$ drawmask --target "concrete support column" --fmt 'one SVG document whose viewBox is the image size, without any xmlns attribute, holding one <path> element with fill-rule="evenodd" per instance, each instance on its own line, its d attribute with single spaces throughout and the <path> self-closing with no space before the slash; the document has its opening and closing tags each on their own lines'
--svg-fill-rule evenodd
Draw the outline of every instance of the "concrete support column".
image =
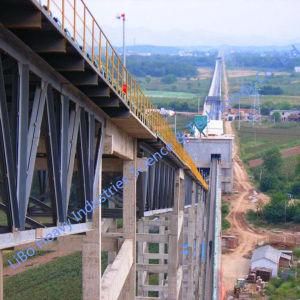
<svg viewBox="0 0 300 300">
<path fill-rule="evenodd" d="M 199 284 L 198 291 L 199 299 L 204 299 L 205 289 L 204 285 L 205 281 L 206 256 L 205 253 L 201 253 L 206 250 L 202 248 L 202 243 L 203 241 L 208 242 L 206 241 L 207 221 L 206 217 L 207 213 L 207 209 L 205 203 L 205 199 L 206 195 L 202 190 L 201 192 L 201 197 L 200 202 L 199 202 L 197 211 L 198 215 L 198 220 L 201 230 L 197 231 L 196 234 L 198 235 L 200 251 L 201 255 L 199 258 Z M 205 247 L 206 249 L 206 245 L 205 243 Z"/>
<path fill-rule="evenodd" d="M 124 161 L 123 166 L 123 177 L 125 178 L 124 182 L 123 195 L 123 222 L 124 238 L 133 240 L 133 264 L 130 271 L 125 284 L 123 297 L 122 300 L 130 300 L 135 299 L 136 289 L 136 183 L 137 179 L 136 175 L 137 165 L 136 150 L 134 154 L 134 159 L 131 161 Z"/>
<path fill-rule="evenodd" d="M 178 169 L 175 175 L 174 205 L 170 220 L 170 229 L 168 249 L 168 300 L 176 300 L 180 298 L 181 289 L 183 273 L 182 268 L 182 255 L 181 250 L 183 242 L 183 229 L 184 213 L 183 209 L 184 205 L 184 173 L 182 169 Z"/>
<path fill-rule="evenodd" d="M 101 296 L 101 205 L 94 208 L 93 213 L 93 222 L 92 226 L 93 230 L 87 232 L 85 238 L 83 239 L 82 252 L 82 278 L 83 296 L 83 300 L 100 300 Z M 97 184 L 94 185 L 94 200 L 98 199 L 98 195 L 100 195 L 102 191 L 102 163 L 100 163 L 98 167 L 99 167 L 100 171 L 97 178 Z"/>
<path fill-rule="evenodd" d="M 196 247 L 195 248 L 196 241 L 195 235 L 196 227 L 195 229 L 196 224 L 195 219 L 196 215 L 195 210 L 196 209 L 195 204 L 196 190 L 196 186 L 195 182 L 193 182 L 192 187 L 192 201 L 191 206 L 188 211 L 188 243 L 189 247 L 188 260 L 188 283 L 187 298 L 192 300 L 195 299 L 195 295 L 194 276 L 195 261 Z"/>
<path fill-rule="evenodd" d="M 165 244 L 163 243 L 159 243 L 159 254 L 161 254 L 163 258 L 163 256 L 165 253 Z M 159 273 L 159 285 L 163 286 L 164 280 L 164 273 Z M 165 235 L 165 225 L 161 225 L 163 226 L 159 226 L 159 234 L 164 235 Z M 163 265 L 164 263 L 164 259 L 160 259 L 159 262 L 159 264 Z M 162 217 L 159 219 L 165 221 L 165 219 L 166 218 Z M 162 294 L 161 292 L 160 294 Z"/>
<path fill-rule="evenodd" d="M 100 207 L 94 210 L 93 223 L 93 230 L 86 233 L 86 237 L 83 239 L 82 256 L 82 269 L 83 291 L 83 300 L 99 300 L 101 296 L 101 209 Z"/>
<path fill-rule="evenodd" d="M 195 299 L 200 299 L 199 294 L 200 273 L 201 273 L 200 257 L 201 249 L 201 239 L 203 228 L 202 224 L 203 222 L 202 214 L 203 212 L 203 205 L 200 188 L 196 187 L 197 190 L 198 188 L 198 194 L 197 204 L 195 208 L 195 215 L 196 213 L 195 220 L 195 237 L 196 241 L 195 246 L 196 246 L 195 253 L 196 251 L 195 260 L 195 271 L 194 275 L 195 283 Z"/>
<path fill-rule="evenodd" d="M 108 264 L 112 264 L 115 259 L 117 255 L 117 252 L 115 251 L 108 251 Z M 109 227 L 109 231 L 112 232 L 117 232 L 117 224 L 116 219 L 112 219 L 111 224 Z M 108 202 L 108 207 L 111 208 L 115 208 L 115 203 L 114 203 L 111 201 Z"/>
<path fill-rule="evenodd" d="M 147 296 L 147 292 L 145 291 L 144 290 L 144 286 L 146 283 L 147 276 L 147 272 L 145 271 L 139 271 L 138 274 L 138 295 L 141 296 Z M 149 252 L 147 250 L 147 242 L 138 242 L 138 254 L 137 252 L 138 258 L 138 263 L 141 264 L 147 264 L 148 262 L 148 260 L 146 261 L 144 256 L 145 252 Z M 148 230 L 145 229 L 149 227 L 144 224 L 144 219 L 140 219 L 138 223 L 138 233 L 148 233 Z"/>
</svg>

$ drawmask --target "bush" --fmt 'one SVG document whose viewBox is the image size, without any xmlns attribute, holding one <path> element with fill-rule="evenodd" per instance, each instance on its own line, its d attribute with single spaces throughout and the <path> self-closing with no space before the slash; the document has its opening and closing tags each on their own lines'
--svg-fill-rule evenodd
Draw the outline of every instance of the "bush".
<svg viewBox="0 0 300 300">
<path fill-rule="evenodd" d="M 165 84 L 171 84 L 176 82 L 177 80 L 176 76 L 175 76 L 171 74 L 169 75 L 167 75 L 161 78 L 161 82 Z"/>
<path fill-rule="evenodd" d="M 279 87 L 269 86 L 262 86 L 260 89 L 259 93 L 262 95 L 279 95 L 283 94 L 283 90 Z"/>
<path fill-rule="evenodd" d="M 291 187 L 292 194 L 297 197 L 300 197 L 300 177 L 297 177 Z"/>
<path fill-rule="evenodd" d="M 282 165 L 282 159 L 281 154 L 278 148 L 273 148 L 273 149 L 266 151 L 263 156 L 263 165 L 265 169 L 271 173 L 276 174 L 274 173 L 278 174 L 281 172 L 279 172 Z"/>
<path fill-rule="evenodd" d="M 298 259 L 300 259 L 300 248 L 295 248 L 293 251 L 294 256 Z"/>
<path fill-rule="evenodd" d="M 225 219 L 226 217 L 229 213 L 229 207 L 228 203 L 224 202 L 223 201 L 221 209 L 222 215 L 222 230 L 226 230 L 230 228 L 230 223 Z"/>
<path fill-rule="evenodd" d="M 260 182 L 260 190 L 263 192 L 272 191 L 270 190 L 275 190 L 278 185 L 279 185 L 279 181 L 277 177 L 271 174 L 267 174 L 263 176 Z"/>
<path fill-rule="evenodd" d="M 277 223 L 284 222 L 285 220 L 285 204 L 282 202 L 275 202 L 271 201 L 271 203 L 267 204 L 263 209 L 263 215 L 267 222 L 268 221 L 270 223 Z"/>
</svg>

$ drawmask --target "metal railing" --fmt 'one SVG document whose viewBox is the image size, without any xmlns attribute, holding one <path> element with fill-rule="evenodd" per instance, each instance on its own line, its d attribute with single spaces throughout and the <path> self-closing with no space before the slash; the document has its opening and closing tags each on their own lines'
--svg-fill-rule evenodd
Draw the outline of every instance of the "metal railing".
<svg viewBox="0 0 300 300">
<path fill-rule="evenodd" d="M 199 172 L 196 166 L 190 156 L 184 149 L 181 144 L 177 142 L 175 135 L 169 125 L 149 99 L 143 92 L 140 86 L 137 82 L 130 74 L 124 66 L 119 56 L 102 30 L 90 11 L 82 0 L 39 0 L 41 6 L 53 19 L 64 32 L 66 36 L 73 40 L 73 41 L 86 57 L 111 85 L 138 118 L 144 124 L 154 133 L 158 136 L 166 143 L 172 145 L 174 151 L 178 156 L 192 172 L 206 190 L 208 188 L 207 184 Z"/>
</svg>

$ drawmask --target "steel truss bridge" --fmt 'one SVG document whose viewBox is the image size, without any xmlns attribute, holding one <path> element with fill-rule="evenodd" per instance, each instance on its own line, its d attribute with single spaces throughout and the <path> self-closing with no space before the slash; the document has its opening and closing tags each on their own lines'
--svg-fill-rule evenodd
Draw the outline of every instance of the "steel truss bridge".
<svg viewBox="0 0 300 300">
<path fill-rule="evenodd" d="M 204 292 L 207 287 L 213 292 L 212 279 L 205 276 L 206 260 L 205 256 L 209 251 L 209 243 L 205 243 L 208 223 L 205 216 L 209 214 L 211 200 L 208 193 L 209 171 L 198 169 L 189 155 L 177 141 L 171 129 L 145 95 L 136 81 L 127 71 L 110 42 L 85 4 L 80 0 L 2 0 L 0 4 L 0 238 L 0 300 L 3 296 L 3 270 L 2 255 L 4 251 L 42 239 L 52 230 L 68 220 L 72 222 L 72 230 L 58 239 L 58 243 L 67 243 L 71 235 L 82 241 L 82 273 L 83 299 L 207 299 Z M 114 194 L 110 200 L 78 222 L 70 213 L 85 208 L 86 201 L 96 201 L 102 190 L 123 176 L 128 179 L 122 190 Z M 144 162 L 168 144 L 173 149 L 167 156 L 148 166 Z M 109 254 L 109 265 L 101 277 L 101 251 Z M 158 286 L 149 285 L 149 275 L 154 273 L 159 277 Z M 158 245 L 158 253 L 149 253 L 148 247 L 151 242 Z M 122 230 L 116 230 L 116 221 L 119 217 L 123 219 Z M 138 178 L 132 175 L 132 170 L 140 170 Z M 154 258 L 159 264 L 150 264 Z M 188 250 L 188 254 L 183 254 L 183 248 Z"/>
</svg>

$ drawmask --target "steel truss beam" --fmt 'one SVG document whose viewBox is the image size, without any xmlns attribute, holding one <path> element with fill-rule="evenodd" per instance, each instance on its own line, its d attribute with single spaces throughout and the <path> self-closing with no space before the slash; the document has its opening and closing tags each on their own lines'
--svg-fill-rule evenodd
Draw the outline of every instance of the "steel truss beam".
<svg viewBox="0 0 300 300">
<path fill-rule="evenodd" d="M 171 161 L 166 157 L 161 157 L 163 158 L 158 158 L 156 162 L 149 166 L 147 172 L 143 172 L 139 174 L 138 180 L 137 197 L 138 201 L 139 217 L 144 216 L 144 211 L 151 211 L 158 210 L 166 208 L 172 208 L 174 201 L 174 197 L 175 173 L 177 166 Z M 145 143 L 141 143 L 140 146 L 145 157 L 149 157 L 158 152 L 143 144 Z"/>
<path fill-rule="evenodd" d="M 74 171 L 76 153 L 79 139 L 80 151 L 77 156 L 78 160 L 78 171 L 82 172 L 81 176 L 84 181 L 84 200 L 93 201 L 99 192 L 99 176 L 101 165 L 103 149 L 104 119 L 92 109 L 90 104 L 84 102 L 80 95 L 62 87 L 60 83 L 43 67 L 39 68 L 27 60 L 27 56 L 23 58 L 22 49 L 17 53 L 15 48 L 5 43 L 0 31 L 0 137 L 5 161 L 5 171 L 8 189 L 9 202 L 4 209 L 10 212 L 9 218 L 14 228 L 25 230 L 25 224 L 35 227 L 45 226 L 27 215 L 29 200 L 33 201 L 31 195 L 33 176 L 36 169 L 36 160 L 39 149 L 42 128 L 44 123 L 48 133 L 46 139 L 50 185 L 53 195 L 54 207 L 48 206 L 38 199 L 34 199 L 35 205 L 43 208 L 47 206 L 46 212 L 55 209 L 54 215 L 58 223 L 65 222 L 67 218 L 72 182 Z M 15 62 L 3 68 L 3 57 Z M 2 48 L 12 56 L 1 53 Z M 88 214 L 88 219 L 92 219 L 92 214 Z"/>
</svg>

